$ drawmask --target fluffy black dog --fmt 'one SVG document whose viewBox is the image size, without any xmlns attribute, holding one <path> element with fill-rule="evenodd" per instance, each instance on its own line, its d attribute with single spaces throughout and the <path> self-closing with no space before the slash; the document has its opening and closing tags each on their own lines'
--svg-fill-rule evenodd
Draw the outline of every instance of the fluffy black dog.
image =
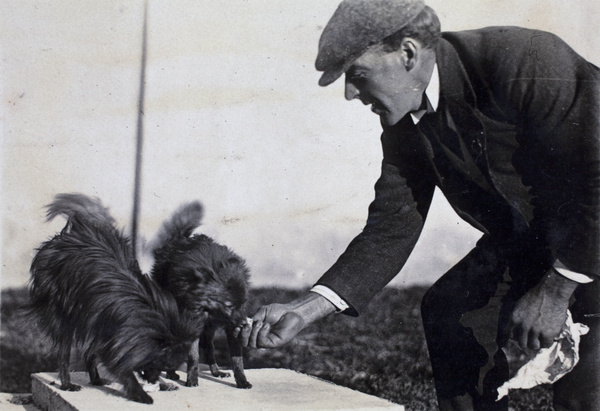
<svg viewBox="0 0 600 411">
<path fill-rule="evenodd" d="M 184 361 L 197 334 L 198 323 L 191 317 L 181 316 L 174 297 L 140 272 L 129 240 L 115 226 L 113 219 L 99 201 L 80 194 L 59 194 L 48 207 L 48 221 L 61 214 L 67 218 L 67 224 L 60 234 L 42 244 L 32 262 L 30 283 L 31 311 L 41 327 L 51 338 L 58 353 L 61 389 L 75 391 L 82 387 L 71 383 L 69 369 L 71 347 L 76 344 L 82 349 L 91 384 L 104 385 L 96 366 L 101 362 L 123 385 L 129 399 L 150 405 L 153 401 L 136 380 L 135 371 L 151 384 L 156 382 L 162 370 L 175 367 Z"/>
<path fill-rule="evenodd" d="M 228 343 L 233 373 L 238 388 L 252 388 L 246 378 L 243 365 L 243 348 L 234 334 L 235 327 L 245 323 L 247 318 L 244 311 L 248 290 L 249 272 L 244 260 L 226 247 L 218 244 L 205 235 L 191 235 L 200 224 L 203 216 L 203 206 L 196 201 L 180 207 L 163 225 L 154 243 L 153 253 L 155 260 L 152 270 L 152 276 L 159 285 L 174 294 L 182 313 L 190 313 L 197 319 L 204 321 L 202 328 L 198 330 L 199 342 L 193 346 L 188 359 L 188 373 L 187 386 L 197 386 L 199 371 L 199 351 L 203 348 L 205 359 L 210 367 L 213 376 L 225 377 L 230 375 L 220 371 L 215 359 L 213 339 L 217 330 L 224 327 Z M 174 379 L 179 379 L 174 370 L 168 370 L 167 377 Z"/>
</svg>

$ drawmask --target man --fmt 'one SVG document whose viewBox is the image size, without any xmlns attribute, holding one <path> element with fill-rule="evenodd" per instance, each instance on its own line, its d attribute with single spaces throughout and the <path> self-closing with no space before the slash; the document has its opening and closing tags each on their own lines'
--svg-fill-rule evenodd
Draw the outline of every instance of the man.
<svg viewBox="0 0 600 411">
<path fill-rule="evenodd" d="M 484 234 L 473 250 L 429 289 L 422 302 L 422 315 L 440 409 L 508 409 L 506 400 L 496 402 L 496 388 L 508 377 L 506 359 L 500 349 L 493 356 L 493 368 L 482 371 L 490 358 L 464 319 L 499 300 L 497 346 L 502 347 L 510 337 L 524 349 L 536 350 L 550 345 L 559 333 L 570 307 L 576 321 L 586 323 L 592 330 L 581 342 L 581 361 L 577 367 L 554 385 L 556 409 L 600 409 L 600 288 L 598 284 L 600 248 L 600 74 L 598 68 L 584 60 L 560 39 L 549 33 L 514 27 L 497 27 L 443 34 L 436 14 L 420 0 L 343 0 L 322 33 L 315 68 L 324 72 L 318 84 L 325 87 L 345 73 L 345 98 L 358 99 L 380 117 L 382 126 L 383 163 L 365 228 L 306 296 L 287 304 L 262 306 L 241 333 L 244 343 L 252 347 L 276 347 L 285 344 L 309 324 L 336 311 L 355 316 L 402 268 L 421 232 L 435 187 L 439 187 L 458 214 Z"/>
</svg>

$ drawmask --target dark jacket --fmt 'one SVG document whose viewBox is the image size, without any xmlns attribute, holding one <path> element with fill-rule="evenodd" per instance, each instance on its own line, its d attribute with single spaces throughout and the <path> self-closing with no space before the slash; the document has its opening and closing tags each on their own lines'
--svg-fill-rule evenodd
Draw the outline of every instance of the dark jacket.
<svg viewBox="0 0 600 411">
<path fill-rule="evenodd" d="M 317 283 L 330 287 L 358 312 L 400 271 L 419 237 L 436 186 L 440 188 L 457 213 L 475 227 L 492 237 L 516 241 L 526 239 L 537 242 L 569 269 L 595 277 L 600 276 L 600 70 L 577 54 L 558 37 L 550 33 L 514 27 L 491 27 L 478 30 L 444 33 L 436 49 L 436 56 L 440 77 L 440 102 L 436 113 L 427 113 L 416 127 L 408 115 L 394 126 L 384 129 L 382 136 L 383 158 L 381 175 L 375 186 L 375 198 L 370 206 L 367 225 Z M 448 150 L 456 154 L 465 166 L 451 162 Z"/>
</svg>

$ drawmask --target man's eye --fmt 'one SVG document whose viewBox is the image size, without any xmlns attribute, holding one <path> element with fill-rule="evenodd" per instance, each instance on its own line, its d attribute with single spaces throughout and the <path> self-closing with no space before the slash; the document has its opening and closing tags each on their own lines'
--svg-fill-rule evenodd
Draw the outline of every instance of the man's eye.
<svg viewBox="0 0 600 411">
<path fill-rule="evenodd" d="M 351 81 L 362 81 L 366 78 L 366 74 L 363 72 L 354 72 L 350 77 Z"/>
<path fill-rule="evenodd" d="M 351 71 L 347 73 L 347 81 L 354 83 L 363 82 L 366 78 L 367 77 L 365 72 L 361 71 Z"/>
</svg>

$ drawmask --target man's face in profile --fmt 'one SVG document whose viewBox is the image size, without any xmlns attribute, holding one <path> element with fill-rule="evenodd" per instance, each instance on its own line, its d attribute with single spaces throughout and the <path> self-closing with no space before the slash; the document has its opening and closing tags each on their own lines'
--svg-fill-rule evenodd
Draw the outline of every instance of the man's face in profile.
<svg viewBox="0 0 600 411">
<path fill-rule="evenodd" d="M 415 74 L 416 69 L 409 70 L 406 63 L 407 55 L 401 50 L 389 52 L 385 51 L 378 45 L 369 49 L 356 60 L 346 73 L 345 86 L 345 97 L 349 100 L 357 98 L 365 105 L 371 105 L 371 110 L 380 117 L 382 124 L 386 126 L 393 126 L 408 113 L 417 110 L 421 105 L 424 87 Z"/>
</svg>

